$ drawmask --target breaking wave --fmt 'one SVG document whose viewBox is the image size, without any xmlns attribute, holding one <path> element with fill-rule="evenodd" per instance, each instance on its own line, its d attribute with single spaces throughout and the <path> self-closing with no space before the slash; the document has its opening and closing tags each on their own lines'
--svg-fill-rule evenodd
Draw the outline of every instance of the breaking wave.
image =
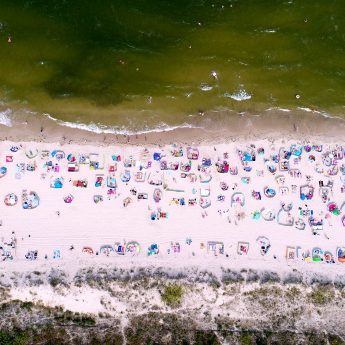
<svg viewBox="0 0 345 345">
<path fill-rule="evenodd" d="M 43 114 L 51 120 L 57 123 L 58 125 L 76 129 L 82 130 L 99 134 L 110 134 L 127 135 L 146 134 L 156 132 L 156 133 L 163 132 L 172 131 L 177 129 L 186 128 L 204 128 L 200 126 L 196 126 L 186 123 L 180 125 L 174 126 L 170 126 L 165 123 L 162 123 L 157 126 L 153 128 L 149 128 L 137 131 L 128 130 L 126 127 L 113 127 L 95 123 L 91 122 L 88 124 L 71 122 L 59 120 L 53 117 L 49 114 Z"/>
<path fill-rule="evenodd" d="M 12 121 L 10 117 L 10 116 L 12 113 L 11 108 L 10 110 L 9 108 L 4 111 L 0 112 L 0 124 L 8 127 L 12 127 Z"/>
<path fill-rule="evenodd" d="M 224 92 L 224 97 L 233 99 L 237 101 L 243 101 L 248 100 L 252 98 L 252 95 L 248 93 L 248 92 L 243 89 L 242 89 L 237 92 L 233 93 L 232 94 L 227 92 L 225 94 Z"/>
</svg>

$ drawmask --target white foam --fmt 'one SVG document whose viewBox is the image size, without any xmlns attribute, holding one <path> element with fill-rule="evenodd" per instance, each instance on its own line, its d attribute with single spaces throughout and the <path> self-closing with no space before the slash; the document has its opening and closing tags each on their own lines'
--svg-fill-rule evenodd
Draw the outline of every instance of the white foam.
<svg viewBox="0 0 345 345">
<path fill-rule="evenodd" d="M 273 110 L 285 112 L 291 112 L 291 110 L 286 108 L 272 107 L 265 110 L 267 111 L 271 111 Z"/>
<path fill-rule="evenodd" d="M 311 109 L 307 107 L 297 107 L 297 109 L 307 112 L 311 112 L 315 114 L 321 115 L 322 117 L 332 119 L 336 119 L 344 121 L 345 119 L 339 116 L 331 115 L 328 113 L 324 111 L 320 111 Z"/>
<path fill-rule="evenodd" d="M 298 109 L 304 111 L 309 112 L 313 112 L 313 110 L 307 107 L 298 107 Z"/>
<path fill-rule="evenodd" d="M 12 121 L 10 117 L 9 117 L 12 113 L 11 109 L 7 109 L 4 111 L 0 112 L 0 124 L 8 127 L 12 127 Z"/>
<path fill-rule="evenodd" d="M 81 123 L 77 123 L 59 120 L 53 117 L 49 114 L 43 114 L 51 120 L 56 122 L 58 125 L 77 129 L 95 133 L 98 134 L 111 134 L 126 135 L 147 134 L 155 132 L 157 133 L 162 132 L 171 131 L 182 128 L 204 128 L 199 126 L 194 126 L 190 124 L 186 123 L 178 126 L 170 126 L 165 123 L 162 123 L 157 126 L 153 128 L 148 128 L 143 130 L 137 131 L 131 131 L 124 127 L 110 127 L 92 122 L 88 124 Z"/>
<path fill-rule="evenodd" d="M 243 89 L 240 89 L 238 92 L 234 93 L 231 94 L 227 92 L 223 95 L 224 97 L 233 99 L 237 101 L 243 101 L 248 100 L 252 98 L 251 94 L 250 94 Z"/>
<path fill-rule="evenodd" d="M 207 84 L 201 84 L 200 86 L 200 90 L 205 91 L 209 91 L 213 89 L 213 87 Z"/>
<path fill-rule="evenodd" d="M 284 112 L 291 112 L 291 110 L 286 108 L 277 108 L 277 110 Z"/>
<path fill-rule="evenodd" d="M 275 33 L 278 31 L 275 29 L 266 29 L 261 32 L 268 33 Z"/>
</svg>

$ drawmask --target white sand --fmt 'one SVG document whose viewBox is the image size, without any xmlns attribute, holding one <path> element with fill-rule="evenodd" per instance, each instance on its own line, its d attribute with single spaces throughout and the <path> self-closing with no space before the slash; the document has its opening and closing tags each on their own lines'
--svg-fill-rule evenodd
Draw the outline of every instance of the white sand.
<svg viewBox="0 0 345 345">
<path fill-rule="evenodd" d="M 15 193 L 19 199 L 17 205 L 10 207 L 0 201 L 0 218 L 2 222 L 0 235 L 4 242 L 9 242 L 13 232 L 18 244 L 13 252 L 14 260 L 0 263 L 3 269 L 26 263 L 25 254 L 30 250 L 38 250 L 38 262 L 45 266 L 57 261 L 52 258 L 54 249 L 60 250 L 62 259 L 75 268 L 80 260 L 89 260 L 92 265 L 102 258 L 82 254 L 82 247 L 89 246 L 98 252 L 101 245 L 119 242 L 138 241 L 142 249 L 138 259 L 142 263 L 152 264 L 155 260 L 163 260 L 167 265 L 188 264 L 187 257 L 192 262 L 205 261 L 212 265 L 226 265 L 227 261 L 236 261 L 241 265 L 247 266 L 251 262 L 256 266 L 271 268 L 275 261 L 285 264 L 286 246 L 301 247 L 298 262 L 302 261 L 302 253 L 315 247 L 330 251 L 335 256 L 337 247 L 345 245 L 341 220 L 345 212 L 345 206 L 339 216 L 331 214 L 329 219 L 325 219 L 328 203 L 322 203 L 319 193 L 319 179 L 326 183 L 330 179 L 334 182 L 331 199 L 341 208 L 345 200 L 345 193 L 340 192 L 344 179 L 341 172 L 331 177 L 315 172 L 315 164 L 322 162 L 320 153 L 310 152 L 317 158 L 315 163 L 308 162 L 309 153 L 303 152 L 301 163 L 294 165 L 294 156 L 290 160 L 290 168 L 300 169 L 302 178 L 291 178 L 288 172 L 278 172 L 274 175 L 269 172 L 264 163 L 264 158 L 268 158 L 282 147 L 288 148 L 297 142 L 276 142 L 262 141 L 254 143 L 256 147 L 265 147 L 265 155 L 256 157 L 256 161 L 249 164 L 252 168 L 251 172 L 244 172 L 236 150 L 247 148 L 243 142 L 224 145 L 201 146 L 199 160 L 192 162 L 192 170 L 198 177 L 196 183 L 180 178 L 181 171 L 160 171 L 158 162 L 152 159 L 153 152 L 165 153 L 167 162 L 188 162 L 184 146 L 184 156 L 180 158 L 171 157 L 169 145 L 163 148 L 150 148 L 147 160 L 152 162 L 152 168 L 143 171 L 147 174 L 158 171 L 171 188 L 184 190 L 183 193 L 163 190 L 163 199 L 158 203 L 153 201 L 153 192 L 156 187 L 144 182 L 135 182 L 133 174 L 140 169 L 128 168 L 133 176 L 127 185 L 120 180 L 120 173 L 124 171 L 123 160 L 131 155 L 137 159 L 142 158 L 143 147 L 121 146 L 106 147 L 75 145 L 64 145 L 41 143 L 22 143 L 23 148 L 15 153 L 10 153 L 10 147 L 19 143 L 1 142 L 0 147 L 0 165 L 8 168 L 7 174 L 0 179 L 0 197 L 2 201 L 7 193 Z M 104 158 L 104 170 L 90 170 L 89 165 L 80 165 L 80 172 L 67 172 L 67 159 L 59 161 L 60 173 L 47 172 L 40 154 L 30 161 L 24 153 L 27 148 L 46 150 L 62 149 L 66 154 L 97 153 Z M 313 235 L 307 217 L 302 217 L 307 224 L 304 231 L 291 226 L 282 226 L 275 221 L 253 220 L 251 214 L 255 211 L 259 211 L 264 207 L 279 211 L 281 202 L 293 203 L 291 214 L 296 221 L 299 216 L 299 208 L 307 204 L 317 217 L 323 218 L 324 225 L 320 235 Z M 113 164 L 111 155 L 120 154 L 123 161 L 118 162 L 116 176 L 118 186 L 115 197 L 107 198 L 107 186 L 95 188 L 95 174 L 103 174 L 107 177 L 109 164 Z M 200 184 L 197 166 L 203 157 L 210 157 L 212 161 L 211 173 L 213 178 L 209 184 Z M 40 204 L 36 209 L 24 210 L 21 205 L 21 194 L 23 189 L 37 192 L 40 198 Z M 231 167 L 238 166 L 238 176 L 216 172 L 215 162 L 219 159 L 224 161 L 223 152 L 229 152 L 228 161 Z M 299 186 L 307 183 L 306 175 L 312 176 L 310 184 L 315 187 L 313 200 L 303 201 L 299 199 Z M 232 187 L 236 182 L 238 187 L 234 190 L 245 194 L 245 206 L 241 208 L 230 208 L 230 198 L 233 193 Z M 15 178 L 16 164 L 34 162 L 38 165 L 35 172 L 25 171 L 19 180 Z M 207 241 L 219 241 L 224 243 L 224 255 L 207 254 Z M 199 206 L 200 188 L 209 188 L 212 205 L 204 210 Z M 257 236 L 265 236 L 270 239 L 271 247 L 265 256 L 261 256 Z M 284 175 L 289 192 L 283 196 L 279 194 L 279 187 L 275 180 L 276 175 Z M 194 206 L 170 205 L 172 198 L 182 198 L 188 203 L 188 198 L 196 198 L 199 203 Z M 237 241 L 249 242 L 249 255 L 240 257 L 237 253 Z M 51 176 L 64 177 L 64 186 L 60 189 L 49 188 Z M 151 220 L 150 213 L 158 208 L 168 213 L 167 219 Z M 120 256 L 115 254 L 105 259 L 115 263 L 132 260 L 131 255 Z M 148 200 L 139 200 L 129 192 L 134 186 L 140 192 L 148 192 Z M 76 188 L 68 180 L 88 179 L 88 188 Z M 147 248 L 152 243 L 159 244 L 159 255 L 147 256 Z M 270 199 L 263 194 L 264 186 L 274 187 L 278 195 Z M 181 244 L 181 253 L 167 253 L 172 240 Z M 95 194 L 103 194 L 104 201 L 96 204 L 92 201 Z M 71 193 L 75 198 L 71 204 L 64 203 L 63 198 Z M 262 200 L 255 200 L 251 194 L 253 190 L 260 191 Z M 123 207 L 123 200 L 130 195 L 133 201 L 127 207 Z M 222 191 L 219 184 L 223 181 L 229 185 L 228 191 Z M 246 214 L 243 220 L 236 220 L 236 211 Z M 251 180 L 248 185 L 242 183 L 240 178 L 249 176 Z M 216 201 L 219 194 L 226 196 L 224 202 Z M 6 156 L 13 156 L 13 162 L 6 164 Z M 291 185 L 297 185 L 297 193 L 291 193 Z M 185 245 L 186 238 L 192 238 L 192 245 Z M 257 171 L 264 171 L 264 176 L 257 176 Z M 327 151 L 327 144 L 323 143 L 323 153 Z M 344 159 L 338 161 L 338 167 L 345 163 Z M 41 173 L 46 173 L 46 179 L 41 178 Z M 29 262 L 24 267 L 30 267 L 33 263 Z M 197 190 L 196 194 L 191 193 L 193 188 Z M 69 251 L 71 245 L 76 249 Z M 335 147 L 334 142 L 329 148 Z M 336 263 L 340 270 L 341 264 Z"/>
</svg>

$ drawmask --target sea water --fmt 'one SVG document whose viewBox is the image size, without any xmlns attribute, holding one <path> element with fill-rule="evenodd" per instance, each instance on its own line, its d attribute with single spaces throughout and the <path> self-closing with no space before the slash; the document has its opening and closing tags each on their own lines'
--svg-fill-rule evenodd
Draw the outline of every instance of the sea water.
<svg viewBox="0 0 345 345">
<path fill-rule="evenodd" d="M 280 109 L 283 117 L 288 111 L 317 112 L 322 116 L 345 117 L 345 16 L 345 2 L 341 0 L 324 1 L 222 0 L 134 0 L 130 1 L 110 0 L 88 1 L 46 0 L 1 0 L 0 6 L 0 102 L 6 112 L 6 124 L 10 123 L 11 108 L 22 109 L 38 116 L 49 116 L 62 124 L 103 131 L 146 131 L 198 125 L 201 117 L 212 123 L 214 113 L 224 112 L 225 117 L 229 116 L 228 109 L 237 114 L 259 114 L 264 118 L 269 109 Z"/>
</svg>

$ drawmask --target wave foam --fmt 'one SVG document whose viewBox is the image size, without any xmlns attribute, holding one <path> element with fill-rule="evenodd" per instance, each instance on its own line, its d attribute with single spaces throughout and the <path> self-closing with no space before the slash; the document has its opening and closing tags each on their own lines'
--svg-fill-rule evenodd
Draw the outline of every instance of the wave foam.
<svg viewBox="0 0 345 345">
<path fill-rule="evenodd" d="M 0 124 L 8 127 L 12 127 L 12 121 L 10 117 L 8 116 L 12 114 L 12 113 L 11 109 L 7 109 L 4 111 L 0 112 Z"/>
<path fill-rule="evenodd" d="M 270 111 L 274 110 L 284 112 L 291 112 L 291 110 L 286 108 L 275 107 L 271 107 L 267 109 L 266 110 L 266 111 Z"/>
<path fill-rule="evenodd" d="M 155 132 L 157 133 L 161 132 L 172 131 L 177 129 L 186 128 L 204 128 L 199 126 L 194 126 L 190 124 L 186 123 L 176 126 L 170 126 L 165 123 L 162 123 L 156 127 L 139 131 L 130 131 L 124 127 L 118 128 L 120 127 L 110 127 L 92 122 L 88 124 L 71 122 L 59 120 L 53 117 L 49 114 L 43 114 L 51 120 L 57 123 L 58 125 L 67 127 L 86 131 L 91 132 L 98 134 L 107 134 L 130 135 L 134 135 L 147 134 Z"/>
<path fill-rule="evenodd" d="M 298 109 L 306 112 L 315 112 L 313 110 L 307 107 L 297 107 Z"/>
<path fill-rule="evenodd" d="M 227 92 L 223 95 L 224 97 L 233 99 L 237 101 L 243 101 L 248 100 L 252 98 L 251 94 L 250 94 L 243 89 L 240 89 L 238 92 L 234 93 L 231 94 Z"/>
<path fill-rule="evenodd" d="M 201 84 L 200 86 L 200 90 L 203 91 L 211 91 L 213 88 L 214 87 L 207 84 Z"/>
</svg>

